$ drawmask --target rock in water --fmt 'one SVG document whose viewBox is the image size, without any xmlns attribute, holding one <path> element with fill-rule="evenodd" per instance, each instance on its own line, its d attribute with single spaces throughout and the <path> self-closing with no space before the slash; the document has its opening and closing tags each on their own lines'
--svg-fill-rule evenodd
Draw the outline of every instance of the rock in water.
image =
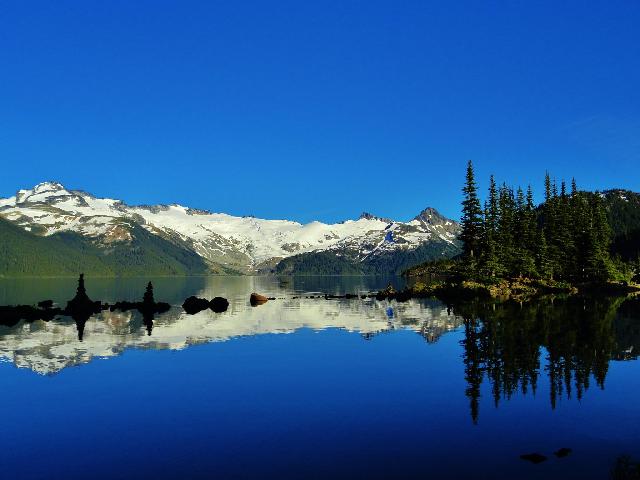
<svg viewBox="0 0 640 480">
<path fill-rule="evenodd" d="M 381 290 L 376 294 L 376 300 L 393 299 L 396 295 L 397 291 L 395 289 L 392 284 L 389 284 L 385 289 Z"/>
<path fill-rule="evenodd" d="M 531 454 L 526 454 L 520 455 L 520 458 L 524 460 L 528 461 L 532 463 L 537 464 L 541 463 L 547 460 L 547 457 L 539 453 L 529 453 Z"/>
<path fill-rule="evenodd" d="M 554 453 L 555 456 L 559 458 L 563 458 L 569 455 L 572 451 L 572 450 L 573 449 L 564 447 L 565 448 L 561 448 L 555 452 Z"/>
<path fill-rule="evenodd" d="M 268 297 L 259 294 L 255 292 L 251 294 L 250 299 L 250 303 L 253 307 L 254 306 L 260 305 L 265 303 L 268 301 Z"/>
<path fill-rule="evenodd" d="M 410 290 L 406 289 L 397 293 L 395 297 L 397 302 L 405 302 L 411 299 L 412 298 L 412 294 Z"/>
<path fill-rule="evenodd" d="M 209 303 L 209 308 L 213 311 L 217 313 L 221 313 L 226 311 L 228 309 L 229 303 L 227 299 L 222 297 L 214 297 Z"/>
<path fill-rule="evenodd" d="M 209 301 L 205 299 L 200 298 L 192 296 L 185 300 L 182 306 L 186 313 L 192 315 L 209 308 Z"/>
</svg>

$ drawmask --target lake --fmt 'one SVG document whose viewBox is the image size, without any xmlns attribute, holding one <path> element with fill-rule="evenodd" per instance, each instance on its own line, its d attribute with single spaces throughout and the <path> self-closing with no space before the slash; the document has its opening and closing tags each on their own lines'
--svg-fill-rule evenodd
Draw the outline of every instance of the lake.
<svg viewBox="0 0 640 480">
<path fill-rule="evenodd" d="M 610 478 L 610 470 L 625 456 L 640 460 L 640 364 L 636 361 L 640 342 L 640 300 L 617 298 L 554 298 L 525 304 L 473 302 L 448 306 L 435 299 L 392 301 L 304 298 L 312 295 L 372 292 L 391 283 L 401 288 L 403 279 L 370 277 L 191 277 L 153 279 L 156 300 L 170 302 L 174 307 L 150 321 L 136 311 L 99 313 L 80 328 L 71 317 L 0 327 L 0 411 L 4 412 L 0 430 L 0 478 L 43 478 L 282 478 Z M 31 304 L 47 298 L 63 304 L 75 294 L 75 279 L 0 279 L 0 304 Z M 96 301 L 139 300 L 149 279 L 86 279 L 87 294 Z M 229 298 L 229 309 L 221 314 L 208 310 L 189 316 L 179 307 L 188 295 Z M 249 294 L 255 291 L 277 299 L 251 308 Z M 519 457 L 533 452 L 547 457 L 537 465 Z M 572 451 L 560 458 L 553 454 L 563 447 Z"/>
</svg>

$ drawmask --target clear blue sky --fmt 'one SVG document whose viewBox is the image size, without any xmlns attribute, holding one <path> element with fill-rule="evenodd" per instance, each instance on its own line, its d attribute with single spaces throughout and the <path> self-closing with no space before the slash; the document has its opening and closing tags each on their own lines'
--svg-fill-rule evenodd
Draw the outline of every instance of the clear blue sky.
<svg viewBox="0 0 640 480">
<path fill-rule="evenodd" d="M 0 2 L 0 196 L 51 178 L 102 196 L 121 198 L 130 203 L 179 203 L 211 210 L 273 218 L 334 221 L 355 217 L 363 210 L 398 219 L 411 218 L 425 206 L 432 206 L 457 219 L 465 161 L 474 160 L 482 189 L 493 171 L 502 182 L 533 184 L 539 194 L 545 168 L 559 178 L 576 176 L 579 186 L 595 190 L 619 186 L 640 191 L 640 1 L 499 2 L 353 1 L 204 2 L 176 1 L 13 1 Z"/>
</svg>

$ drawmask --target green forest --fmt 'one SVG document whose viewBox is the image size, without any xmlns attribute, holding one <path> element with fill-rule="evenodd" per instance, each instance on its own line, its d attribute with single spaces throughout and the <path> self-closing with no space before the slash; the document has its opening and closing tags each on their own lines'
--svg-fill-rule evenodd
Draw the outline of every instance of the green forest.
<svg viewBox="0 0 640 480">
<path fill-rule="evenodd" d="M 77 276 L 78 272 L 101 276 L 174 275 L 195 274 L 208 272 L 208 266 L 197 254 L 178 247 L 138 226 L 132 228 L 132 243 L 114 244 L 109 248 L 102 248 L 95 245 L 90 241 L 74 233 L 60 233 L 45 237 L 34 235 L 6 220 L 0 218 L 0 272 L 7 276 Z"/>
<path fill-rule="evenodd" d="M 574 179 L 568 187 L 564 180 L 558 184 L 547 172 L 544 182 L 544 203 L 535 206 L 532 188 L 514 188 L 505 184 L 497 186 L 494 176 L 490 177 L 486 200 L 482 204 L 479 197 L 472 162 L 467 165 L 462 204 L 461 239 L 463 243 L 462 266 L 465 277 L 480 280 L 522 277 L 564 281 L 572 283 L 629 280 L 635 270 L 631 262 L 638 259 L 633 243 L 625 240 L 637 235 L 635 216 L 640 210 L 630 204 L 625 215 L 610 215 L 607 211 L 607 196 L 599 192 L 588 192 L 579 190 Z M 615 256 L 613 248 L 614 228 L 617 234 L 616 238 L 622 248 Z M 619 200 L 627 206 L 629 200 Z"/>
<path fill-rule="evenodd" d="M 426 261 L 432 261 L 442 258 L 449 258 L 459 253 L 459 245 L 441 241 L 434 240 L 421 245 L 414 249 L 385 252 L 371 256 L 362 261 L 357 256 L 345 250 L 337 251 L 309 252 L 282 259 L 275 268 L 273 273 L 291 275 L 379 275 L 398 274 L 411 267 Z"/>
</svg>

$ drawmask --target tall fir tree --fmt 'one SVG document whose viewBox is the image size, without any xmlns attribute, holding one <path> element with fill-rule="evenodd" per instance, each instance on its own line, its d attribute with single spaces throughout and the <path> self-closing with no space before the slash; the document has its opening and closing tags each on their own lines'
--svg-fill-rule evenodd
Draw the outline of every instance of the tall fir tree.
<svg viewBox="0 0 640 480">
<path fill-rule="evenodd" d="M 545 174 L 544 186 L 545 190 L 545 203 L 549 201 L 551 198 L 551 179 L 548 170 Z"/>
<path fill-rule="evenodd" d="M 530 184 L 528 185 L 526 197 L 526 212 L 527 232 L 527 236 L 525 240 L 526 248 L 531 252 L 535 252 L 537 240 L 538 226 L 536 209 L 533 196 L 533 191 Z"/>
<path fill-rule="evenodd" d="M 498 258 L 497 247 L 497 232 L 499 211 L 498 196 L 498 192 L 494 176 L 490 175 L 488 200 L 485 206 L 484 225 L 483 229 L 482 270 L 485 275 L 492 277 L 502 274 L 503 270 L 502 266 Z"/>
<path fill-rule="evenodd" d="M 462 203 L 462 230 L 460 237 L 464 245 L 463 248 L 465 258 L 474 264 L 480 252 L 482 228 L 483 223 L 481 205 L 477 193 L 477 189 L 472 162 L 469 160 L 467 166 L 465 186 L 463 188 L 464 199 Z"/>
<path fill-rule="evenodd" d="M 528 240 L 530 235 L 529 231 L 531 227 L 527 203 L 522 188 L 518 187 L 516 196 L 515 209 L 515 232 L 513 258 L 513 265 L 514 269 L 513 274 L 520 276 L 524 275 L 528 277 L 535 275 L 535 262 L 533 252 L 529 248 Z"/>
<path fill-rule="evenodd" d="M 499 261 L 504 268 L 505 273 L 512 276 L 515 269 L 514 264 L 516 255 L 514 246 L 515 220 L 516 209 L 514 195 L 512 189 L 508 188 L 504 183 L 500 188 L 498 197 L 499 211 L 498 227 L 497 232 Z"/>
</svg>

